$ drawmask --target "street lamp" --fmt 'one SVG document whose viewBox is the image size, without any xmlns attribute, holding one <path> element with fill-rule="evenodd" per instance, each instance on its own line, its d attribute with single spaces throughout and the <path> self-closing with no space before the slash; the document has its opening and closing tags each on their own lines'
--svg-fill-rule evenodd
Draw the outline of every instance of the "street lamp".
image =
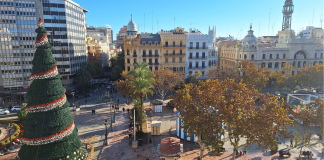
<svg viewBox="0 0 324 160">
<path fill-rule="evenodd" d="M 74 100 L 74 98 L 75 92 L 71 92 L 71 93 L 73 97 L 73 102 Z M 73 111 L 74 109 L 74 103 L 73 104 Z"/>
<path fill-rule="evenodd" d="M 9 132 L 10 138 L 10 150 L 11 150 L 13 146 L 12 147 L 12 142 L 11 135 L 10 131 L 13 127 L 12 123 L 9 123 L 7 127 L 7 131 Z"/>
<path fill-rule="evenodd" d="M 106 134 L 105 135 L 106 143 L 107 147 L 109 145 L 108 142 L 108 136 L 107 123 L 107 119 L 105 120 Z"/>
</svg>

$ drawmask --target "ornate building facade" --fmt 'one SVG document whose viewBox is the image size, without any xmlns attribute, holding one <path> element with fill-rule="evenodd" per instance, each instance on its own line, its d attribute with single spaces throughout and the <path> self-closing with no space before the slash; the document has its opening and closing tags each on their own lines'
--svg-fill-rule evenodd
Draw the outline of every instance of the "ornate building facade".
<svg viewBox="0 0 324 160">
<path fill-rule="evenodd" d="M 152 71 L 157 70 L 161 67 L 161 39 L 159 34 L 137 34 L 136 24 L 131 20 L 128 25 L 127 28 L 127 36 L 124 36 L 124 40 L 125 62 L 125 71 L 127 72 L 133 69 L 134 69 L 134 63 L 139 62 L 139 63 L 144 61 L 144 62 L 148 63 L 150 67 L 149 67 Z"/>
<path fill-rule="evenodd" d="M 280 70 L 282 66 L 286 63 L 292 64 L 295 68 L 292 72 L 293 74 L 305 65 L 309 66 L 318 63 L 323 63 L 323 49 L 322 36 L 314 33 L 309 36 L 308 38 L 304 37 L 296 37 L 295 32 L 289 29 L 283 31 L 279 31 L 279 42 L 274 46 L 269 47 L 261 43 L 257 40 L 253 34 L 252 26 L 250 26 L 250 30 L 241 43 L 233 44 L 228 46 L 222 45 L 219 57 L 220 59 L 220 66 L 234 67 L 236 64 L 245 59 L 255 63 L 259 67 L 263 67 L 274 70 Z M 321 32 L 323 33 L 323 29 Z"/>
<path fill-rule="evenodd" d="M 198 69 L 201 73 L 204 78 L 207 73 L 209 68 L 216 65 L 217 59 L 216 35 L 216 28 L 210 29 L 210 26 L 209 29 L 208 34 L 202 34 L 200 31 L 196 30 L 189 29 L 189 33 L 187 33 L 187 48 L 186 65 L 186 78 L 190 75 L 194 75 L 196 69 Z"/>
<path fill-rule="evenodd" d="M 186 70 L 186 48 L 187 34 L 184 30 L 184 28 L 180 28 L 178 27 L 173 30 L 169 31 L 165 31 L 161 30 L 159 33 L 161 38 L 162 51 L 161 58 L 162 62 L 161 67 L 165 68 L 169 68 L 175 72 L 182 74 L 185 74 Z"/>
</svg>

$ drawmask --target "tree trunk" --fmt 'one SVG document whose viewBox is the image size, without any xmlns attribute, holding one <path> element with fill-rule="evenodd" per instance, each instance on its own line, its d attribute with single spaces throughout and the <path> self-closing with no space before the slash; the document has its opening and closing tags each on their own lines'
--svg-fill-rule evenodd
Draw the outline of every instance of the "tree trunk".
<svg viewBox="0 0 324 160">
<path fill-rule="evenodd" d="M 233 153 L 233 155 L 232 160 L 235 160 L 236 152 L 236 148 L 238 148 L 234 146 Z"/>
<path fill-rule="evenodd" d="M 143 108 L 143 100 L 144 96 L 142 93 L 140 96 L 141 105 L 140 108 L 139 112 L 140 111 L 139 115 L 140 114 L 139 118 L 140 116 L 140 121 L 139 119 L 140 125 L 140 129 L 142 132 L 142 122 Z"/>
</svg>

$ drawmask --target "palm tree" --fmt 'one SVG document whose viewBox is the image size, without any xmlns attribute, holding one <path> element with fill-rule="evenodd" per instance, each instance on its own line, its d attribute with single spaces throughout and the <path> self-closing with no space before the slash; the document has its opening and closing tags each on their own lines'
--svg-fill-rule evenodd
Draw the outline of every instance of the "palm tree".
<svg viewBox="0 0 324 160">
<path fill-rule="evenodd" d="M 153 95 L 154 84 L 155 84 L 154 80 L 154 76 L 153 72 L 149 69 L 149 65 L 147 63 L 143 62 L 139 63 L 136 63 L 134 64 L 135 68 L 129 72 L 128 72 L 127 76 L 132 76 L 133 78 L 131 82 L 131 87 L 130 89 L 133 93 L 138 95 L 141 103 L 140 110 L 141 115 L 143 112 L 143 106 L 144 96 L 146 96 L 149 94 Z M 138 116 L 141 118 L 139 120 L 140 124 L 142 124 L 142 116 Z M 140 125 L 140 130 L 142 130 L 142 126 Z"/>
</svg>

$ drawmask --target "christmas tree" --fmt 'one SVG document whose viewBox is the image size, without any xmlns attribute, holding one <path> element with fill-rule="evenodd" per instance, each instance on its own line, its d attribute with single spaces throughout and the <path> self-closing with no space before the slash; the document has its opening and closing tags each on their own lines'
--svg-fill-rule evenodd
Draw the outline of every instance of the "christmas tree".
<svg viewBox="0 0 324 160">
<path fill-rule="evenodd" d="M 56 62 L 51 51 L 51 46 L 48 42 L 47 36 L 47 32 L 43 24 L 42 19 L 40 19 L 38 23 L 38 28 L 35 30 L 37 34 L 37 42 L 33 45 L 36 50 L 32 63 L 33 65 L 31 76 L 29 77 L 30 81 L 30 87 L 27 93 L 28 99 L 28 104 L 25 109 L 28 114 L 23 124 L 24 128 L 24 132 L 21 138 L 23 144 L 18 154 L 20 159 L 25 160 L 74 160 L 85 159 L 85 154 L 81 148 L 82 144 L 78 136 L 78 131 L 74 124 L 74 118 L 69 109 L 69 103 L 66 98 L 65 92 L 66 92 L 65 88 L 62 86 L 61 77 L 57 69 Z"/>
</svg>

